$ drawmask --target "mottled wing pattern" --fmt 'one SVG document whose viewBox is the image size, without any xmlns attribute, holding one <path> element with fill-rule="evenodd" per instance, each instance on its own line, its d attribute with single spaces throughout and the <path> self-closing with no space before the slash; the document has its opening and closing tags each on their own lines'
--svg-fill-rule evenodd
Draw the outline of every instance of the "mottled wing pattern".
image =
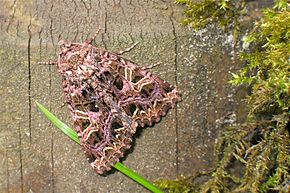
<svg viewBox="0 0 290 193">
<path fill-rule="evenodd" d="M 168 83 L 144 69 L 139 67 L 132 61 L 125 59 L 118 55 L 95 47 L 88 41 L 81 44 L 59 41 L 60 52 L 57 64 L 58 70 L 62 75 L 63 79 L 63 85 L 66 101 L 72 113 L 74 123 L 74 127 L 78 134 L 89 161 L 91 165 L 97 173 L 101 174 L 111 169 L 114 164 L 124 155 L 125 150 L 129 148 L 134 134 L 138 126 L 152 125 L 154 122 L 158 122 L 163 115 L 180 100 L 180 96 L 175 88 Z"/>
</svg>

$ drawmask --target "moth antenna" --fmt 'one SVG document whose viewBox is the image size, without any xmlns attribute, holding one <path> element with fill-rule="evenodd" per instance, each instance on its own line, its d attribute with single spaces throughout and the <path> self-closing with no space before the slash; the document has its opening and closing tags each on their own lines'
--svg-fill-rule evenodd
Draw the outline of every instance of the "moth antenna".
<svg viewBox="0 0 290 193">
<path fill-rule="evenodd" d="M 101 29 L 101 28 L 98 27 L 96 30 L 95 34 L 94 34 L 90 40 L 86 40 L 87 43 L 90 44 L 94 41 L 96 37 L 99 33 Z"/>
<path fill-rule="evenodd" d="M 57 65 L 58 62 L 56 61 L 46 61 L 44 62 L 38 62 L 38 64 L 43 65 Z"/>
<path fill-rule="evenodd" d="M 121 55 L 132 50 L 138 43 L 139 45 L 139 42 L 135 42 L 135 43 L 128 48 L 127 48 L 124 50 L 119 51 L 115 54 L 120 55 Z"/>
<path fill-rule="evenodd" d="M 160 65 L 161 64 L 163 63 L 159 62 L 145 67 L 142 67 L 143 70 L 146 70 L 151 69 L 155 67 Z"/>
</svg>

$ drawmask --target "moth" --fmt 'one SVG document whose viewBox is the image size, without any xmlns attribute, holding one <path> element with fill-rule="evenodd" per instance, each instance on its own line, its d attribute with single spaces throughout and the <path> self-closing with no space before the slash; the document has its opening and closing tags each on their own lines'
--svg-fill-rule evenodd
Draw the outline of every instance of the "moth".
<svg viewBox="0 0 290 193">
<path fill-rule="evenodd" d="M 159 122 L 161 117 L 166 115 L 169 109 L 175 106 L 177 102 L 182 99 L 176 88 L 167 82 L 155 75 L 150 73 L 147 68 L 140 67 L 133 61 L 123 58 L 121 54 L 132 49 L 132 47 L 122 52 L 114 53 L 97 47 L 92 44 L 99 30 L 90 40 L 87 40 L 83 43 L 73 43 L 62 40 L 59 41 L 59 53 L 58 60 L 54 62 L 42 62 L 42 64 L 56 65 L 58 70 L 62 77 L 62 85 L 64 92 L 66 102 L 71 112 L 74 123 L 74 128 L 78 134 L 83 148 L 89 162 L 93 169 L 99 174 L 109 171 L 124 155 L 125 151 L 130 148 L 133 136 L 138 127 L 151 126 L 154 122 Z"/>
</svg>

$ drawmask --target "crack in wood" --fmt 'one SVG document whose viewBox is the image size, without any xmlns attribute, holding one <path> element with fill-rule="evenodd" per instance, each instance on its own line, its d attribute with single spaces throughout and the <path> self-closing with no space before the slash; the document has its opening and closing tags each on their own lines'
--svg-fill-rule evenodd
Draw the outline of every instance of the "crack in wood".
<svg viewBox="0 0 290 193">
<path fill-rule="evenodd" d="M 19 137 L 19 155 L 20 167 L 20 171 L 21 187 L 21 192 L 23 193 L 24 191 L 23 175 L 23 166 L 22 151 L 22 143 L 21 130 L 19 125 L 18 129 Z"/>
<path fill-rule="evenodd" d="M 178 87 L 178 83 L 177 66 L 177 52 L 178 54 L 177 45 L 177 39 L 176 30 L 173 19 L 173 8 L 170 17 L 170 21 L 172 26 L 172 30 L 174 43 L 174 77 L 176 86 Z M 176 163 L 176 173 L 178 176 L 179 172 L 179 152 L 178 143 L 179 145 L 178 134 L 179 134 L 178 131 L 179 126 L 178 123 L 178 104 L 174 110 L 175 126 L 176 148 L 175 147 L 176 157 L 175 159 Z"/>
<path fill-rule="evenodd" d="M 27 66 L 28 74 L 28 103 L 29 107 L 28 118 L 29 131 L 29 135 L 30 145 L 32 142 L 32 129 L 31 125 L 32 125 L 31 121 L 32 115 L 31 116 L 32 111 L 31 102 L 32 102 L 31 93 L 31 40 L 32 36 L 30 26 L 31 28 L 31 16 L 30 18 L 30 22 L 27 28 L 28 32 L 28 39 L 27 48 L 27 52 L 28 68 Z"/>
</svg>

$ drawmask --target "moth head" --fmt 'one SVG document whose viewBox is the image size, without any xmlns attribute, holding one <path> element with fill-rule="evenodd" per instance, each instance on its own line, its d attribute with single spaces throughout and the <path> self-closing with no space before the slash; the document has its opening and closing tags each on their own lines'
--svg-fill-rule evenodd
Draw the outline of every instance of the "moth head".
<svg viewBox="0 0 290 193">
<path fill-rule="evenodd" d="M 80 48 L 81 47 L 73 43 L 64 41 L 65 40 L 61 40 L 58 42 L 59 48 L 60 64 L 69 63 L 71 64 L 71 67 L 75 67 L 77 64 L 80 57 L 79 52 Z"/>
<path fill-rule="evenodd" d="M 71 43 L 72 42 L 67 42 L 63 40 L 60 40 L 58 43 L 61 54 L 65 54 L 69 49 L 70 51 Z"/>
</svg>

